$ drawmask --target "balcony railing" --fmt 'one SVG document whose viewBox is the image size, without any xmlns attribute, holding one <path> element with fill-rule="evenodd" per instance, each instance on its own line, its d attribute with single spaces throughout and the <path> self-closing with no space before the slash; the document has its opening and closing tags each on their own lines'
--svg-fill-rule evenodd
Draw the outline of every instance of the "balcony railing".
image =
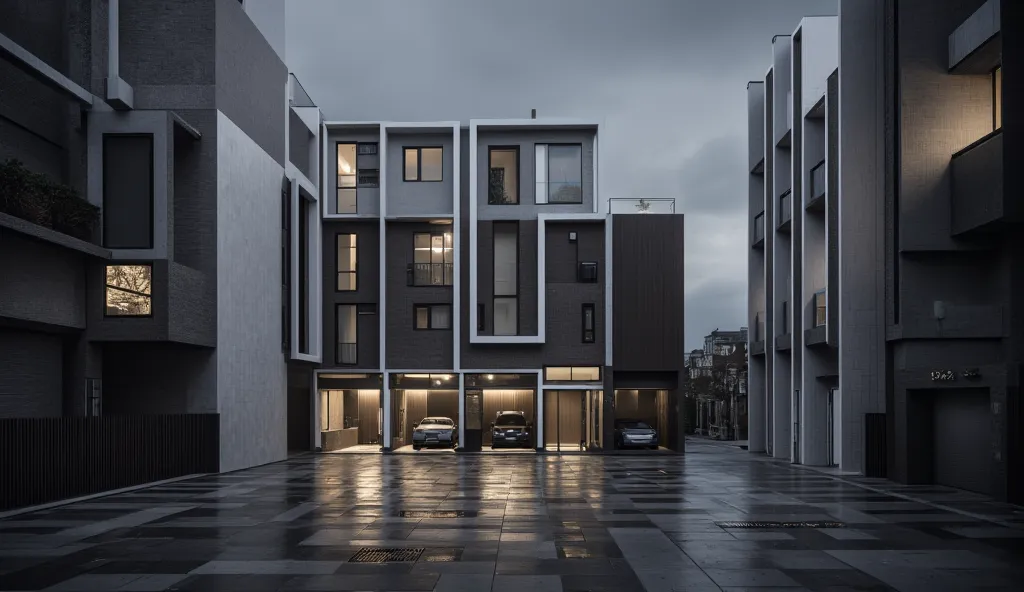
<svg viewBox="0 0 1024 592">
<path fill-rule="evenodd" d="M 453 263 L 415 263 L 412 267 L 412 286 L 449 286 L 453 285 Z"/>
<path fill-rule="evenodd" d="M 826 173 L 825 160 L 823 160 L 810 170 L 810 191 L 808 199 L 814 199 L 825 194 L 826 188 Z"/>
<path fill-rule="evenodd" d="M 779 209 L 780 213 L 779 220 L 779 227 L 781 228 L 786 224 L 792 220 L 792 207 L 791 203 L 792 199 L 792 193 L 790 189 L 788 189 L 779 197 Z"/>
<path fill-rule="evenodd" d="M 337 343 L 336 360 L 337 364 L 352 365 L 357 364 L 357 343 L 342 342 Z"/>
<path fill-rule="evenodd" d="M 757 245 L 763 242 L 765 236 L 764 211 L 755 216 L 754 221 L 754 229 L 753 244 Z"/>
<path fill-rule="evenodd" d="M 814 327 L 824 326 L 827 322 L 827 314 L 826 293 L 824 289 L 815 292 L 813 297 L 814 317 Z"/>
<path fill-rule="evenodd" d="M 608 212 L 612 214 L 675 214 L 675 198 L 612 198 L 608 200 L 609 204 Z"/>
</svg>

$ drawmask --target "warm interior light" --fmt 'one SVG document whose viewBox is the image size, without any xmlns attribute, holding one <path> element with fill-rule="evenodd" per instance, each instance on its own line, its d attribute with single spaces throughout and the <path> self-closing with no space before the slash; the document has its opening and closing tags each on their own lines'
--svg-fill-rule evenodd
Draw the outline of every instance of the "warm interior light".
<svg viewBox="0 0 1024 592">
<path fill-rule="evenodd" d="M 488 380 L 492 380 L 494 379 L 494 375 L 493 374 L 490 374 L 486 375 L 486 377 Z"/>
<path fill-rule="evenodd" d="M 352 170 L 348 162 L 343 160 L 339 160 L 339 168 L 340 174 L 348 175 L 352 174 Z"/>
</svg>

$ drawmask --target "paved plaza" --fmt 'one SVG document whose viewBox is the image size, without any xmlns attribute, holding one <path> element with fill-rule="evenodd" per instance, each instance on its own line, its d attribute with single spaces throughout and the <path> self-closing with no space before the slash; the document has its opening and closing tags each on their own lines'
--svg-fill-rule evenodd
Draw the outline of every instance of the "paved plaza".
<svg viewBox="0 0 1024 592">
<path fill-rule="evenodd" d="M 779 590 L 927 590 L 1020 589 L 1024 578 L 1024 511 L 942 487 L 896 487 L 882 480 L 847 480 L 770 461 L 726 444 L 692 441 L 686 456 L 508 455 L 305 455 L 289 461 L 235 473 L 185 480 L 15 516 L 0 521 L 0 590 L 98 591 L 260 591 L 347 590 L 479 592 Z M 724 522 L 768 522 L 748 529 Z"/>
</svg>

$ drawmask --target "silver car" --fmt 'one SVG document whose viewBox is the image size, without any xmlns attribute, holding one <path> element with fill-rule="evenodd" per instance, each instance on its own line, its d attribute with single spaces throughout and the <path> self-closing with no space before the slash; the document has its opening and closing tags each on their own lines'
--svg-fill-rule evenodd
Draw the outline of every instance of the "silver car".
<svg viewBox="0 0 1024 592">
<path fill-rule="evenodd" d="M 457 425 L 448 417 L 426 417 L 415 425 L 412 436 L 412 443 L 414 450 L 419 450 L 424 447 L 435 447 L 456 448 L 458 437 Z"/>
</svg>

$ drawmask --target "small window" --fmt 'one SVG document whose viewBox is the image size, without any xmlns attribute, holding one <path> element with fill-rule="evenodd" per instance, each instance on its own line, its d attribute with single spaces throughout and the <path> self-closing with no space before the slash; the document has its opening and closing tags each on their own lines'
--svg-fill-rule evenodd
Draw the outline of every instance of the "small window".
<svg viewBox="0 0 1024 592">
<path fill-rule="evenodd" d="M 151 265 L 108 265 L 106 269 L 106 299 L 105 316 L 144 317 L 152 315 L 152 293 L 151 289 L 152 269 Z"/>
<path fill-rule="evenodd" d="M 336 147 L 337 169 L 335 214 L 353 214 L 357 212 L 357 166 L 356 159 L 357 145 L 353 143 L 338 143 Z"/>
<path fill-rule="evenodd" d="M 435 182 L 442 181 L 443 173 L 443 149 L 439 147 L 404 148 L 404 181 L 411 182 Z"/>
<path fill-rule="evenodd" d="M 374 155 L 378 154 L 378 143 L 368 143 L 358 143 L 357 150 L 359 155 Z"/>
<path fill-rule="evenodd" d="M 454 253 L 453 246 L 453 236 L 451 232 L 442 233 L 414 233 L 414 259 L 411 278 L 413 286 L 452 286 L 454 273 L 453 260 Z"/>
<path fill-rule="evenodd" d="M 490 147 L 488 158 L 488 205 L 514 205 L 519 203 L 518 177 L 519 153 L 518 147 Z"/>
<path fill-rule="evenodd" d="M 578 273 L 579 277 L 579 282 L 586 283 L 595 283 L 598 279 L 598 264 L 595 262 L 581 262 L 579 265 L 579 269 Z"/>
<path fill-rule="evenodd" d="M 357 288 L 357 249 L 356 244 L 357 238 L 357 234 L 336 234 L 337 246 L 337 282 L 336 291 L 355 291 Z"/>
<path fill-rule="evenodd" d="M 359 169 L 357 177 L 357 186 L 364 188 L 379 188 L 379 169 Z"/>
<path fill-rule="evenodd" d="M 595 327 L 596 323 L 595 318 L 595 305 L 592 303 L 585 303 L 582 308 L 582 343 L 595 343 Z"/>
<path fill-rule="evenodd" d="M 451 305 L 447 304 L 436 304 L 434 305 L 416 305 L 414 308 L 414 328 L 418 330 L 446 330 L 451 328 Z"/>
</svg>

